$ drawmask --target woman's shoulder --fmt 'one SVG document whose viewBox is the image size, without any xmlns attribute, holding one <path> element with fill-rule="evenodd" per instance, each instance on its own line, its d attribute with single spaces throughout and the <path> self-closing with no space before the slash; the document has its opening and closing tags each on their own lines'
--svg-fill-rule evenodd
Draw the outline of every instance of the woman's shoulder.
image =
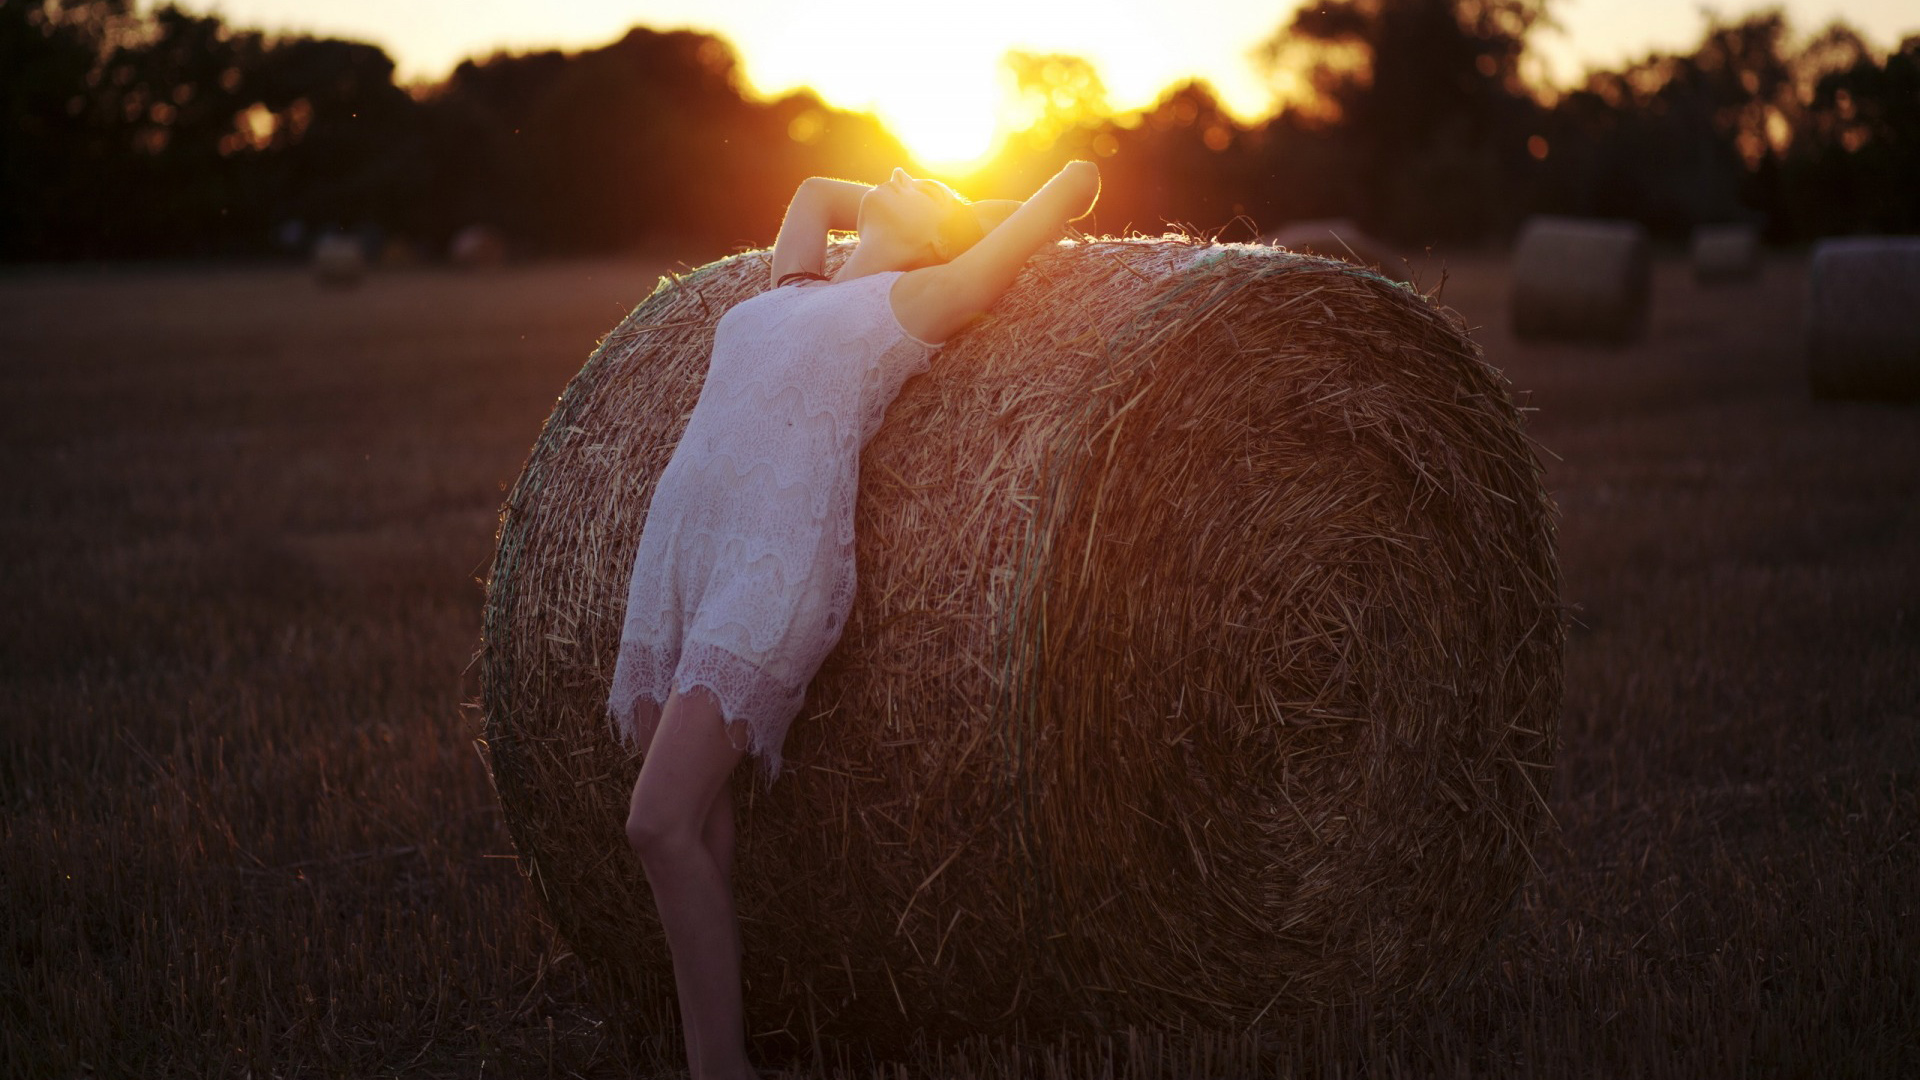
<svg viewBox="0 0 1920 1080">
<path fill-rule="evenodd" d="M 924 344 L 937 347 L 959 329 L 954 324 L 952 300 L 944 264 L 891 273 L 896 277 L 889 289 L 890 306 L 896 320 L 907 335 Z"/>
</svg>

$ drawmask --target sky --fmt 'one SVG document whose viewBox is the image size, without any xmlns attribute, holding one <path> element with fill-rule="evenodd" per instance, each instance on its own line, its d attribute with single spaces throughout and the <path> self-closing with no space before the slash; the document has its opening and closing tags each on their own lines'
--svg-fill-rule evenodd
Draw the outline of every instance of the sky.
<svg viewBox="0 0 1920 1080">
<path fill-rule="evenodd" d="M 1249 122 L 1273 111 L 1275 93 L 1252 60 L 1252 49 L 1288 21 L 1299 0 L 1104 0 L 1099 4 L 998 0 L 928 3 L 911 0 L 568 0 L 558 5 L 515 0 L 177 0 L 187 10 L 218 13 L 234 26 L 350 37 L 380 45 L 395 59 L 403 82 L 438 81 L 462 58 L 548 47 L 575 49 L 608 43 L 633 25 L 713 31 L 733 43 L 749 91 L 769 97 L 809 84 L 832 106 L 876 113 L 925 161 L 956 163 L 985 152 L 1002 126 L 1009 89 L 998 60 L 1007 49 L 1069 53 L 1093 62 L 1117 111 L 1145 108 L 1167 87 L 1193 76 L 1207 80 L 1236 118 Z M 1654 50 L 1686 49 L 1699 41 L 1708 7 L 1674 0 L 1554 0 L 1550 8 L 1561 28 L 1538 33 L 1533 42 L 1547 81 L 1568 86 L 1590 67 L 1609 67 Z M 1920 6 L 1913 0 L 1778 0 L 1795 32 L 1806 36 L 1842 16 L 1880 50 L 1920 30 Z M 1733 17 L 1771 4 L 1731 2 L 1712 8 Z"/>
</svg>

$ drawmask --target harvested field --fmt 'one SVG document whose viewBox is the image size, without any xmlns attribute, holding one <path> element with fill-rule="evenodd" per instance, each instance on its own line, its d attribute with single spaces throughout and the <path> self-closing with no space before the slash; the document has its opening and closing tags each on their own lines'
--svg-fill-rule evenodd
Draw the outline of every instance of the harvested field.
<svg viewBox="0 0 1920 1080">
<path fill-rule="evenodd" d="M 668 1032 L 616 1038 L 522 877 L 477 752 L 474 654 L 497 507 L 556 395 L 600 337 L 651 290 L 658 265 L 571 263 L 477 275 L 374 271 L 356 291 L 320 290 L 305 267 L 11 271 L 0 278 L 0 367 L 9 413 L 0 435 L 6 561 L 0 564 L 0 702 L 9 735 L 0 764 L 2 1075 L 616 1076 L 675 1060 Z M 1920 407 L 1810 400 L 1799 333 L 1806 262 L 1772 257 L 1753 284 L 1698 291 L 1684 261 L 1657 264 L 1647 336 L 1624 350 L 1514 342 L 1502 260 L 1454 259 L 1443 292 L 1522 395 L 1559 509 L 1564 598 L 1576 606 L 1551 807 L 1558 822 L 1491 968 L 1444 1004 L 1369 1013 L 1351 1010 L 1183 1041 L 1177 1031 L 1117 1031 L 1111 1044 L 1015 1052 L 998 1042 L 940 1048 L 907 1071 L 950 1076 L 1080 1075 L 1895 1075 L 1920 1071 L 1920 946 L 1909 899 L 1920 892 Z M 868 1062 L 831 1063 L 814 1071 L 880 1076 Z"/>
</svg>

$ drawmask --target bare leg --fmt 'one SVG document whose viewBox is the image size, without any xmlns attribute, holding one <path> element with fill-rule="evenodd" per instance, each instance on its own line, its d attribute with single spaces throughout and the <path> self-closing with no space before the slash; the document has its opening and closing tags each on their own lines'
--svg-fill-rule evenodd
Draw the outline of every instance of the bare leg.
<svg viewBox="0 0 1920 1080">
<path fill-rule="evenodd" d="M 740 975 L 740 941 L 729 879 L 733 837 L 727 778 L 744 753 L 731 744 L 715 699 L 704 689 L 688 695 L 670 695 L 633 790 L 627 827 L 629 842 L 640 855 L 670 947 L 692 1080 L 751 1080 L 755 1075 L 746 1058 Z"/>
<path fill-rule="evenodd" d="M 702 829 L 702 841 L 718 867 L 730 890 L 735 843 L 735 825 L 729 778 L 722 786 L 710 809 Z"/>
</svg>

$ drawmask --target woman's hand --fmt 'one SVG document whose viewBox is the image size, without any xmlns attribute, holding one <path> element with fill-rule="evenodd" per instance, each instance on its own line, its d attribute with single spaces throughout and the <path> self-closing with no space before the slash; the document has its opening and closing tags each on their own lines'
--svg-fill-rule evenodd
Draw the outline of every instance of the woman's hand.
<svg viewBox="0 0 1920 1080">
<path fill-rule="evenodd" d="M 1086 216 L 1097 199 L 1101 188 L 1098 168 L 1091 161 L 1075 161 L 1068 164 L 980 240 L 947 263 L 911 271 L 894 290 L 896 311 L 904 304 L 913 307 L 922 340 L 942 342 L 992 305 L 1014 282 L 1027 260 L 1040 249 L 1052 246 L 1064 233 L 1068 222 Z"/>
<path fill-rule="evenodd" d="M 1099 169 L 1095 163 L 1089 160 L 1075 159 L 1066 164 L 1049 184 L 1059 181 L 1069 185 L 1077 185 L 1085 191 L 1085 205 L 1067 220 L 1071 221 L 1085 217 L 1092 209 L 1098 198 L 1101 188 Z"/>
</svg>

